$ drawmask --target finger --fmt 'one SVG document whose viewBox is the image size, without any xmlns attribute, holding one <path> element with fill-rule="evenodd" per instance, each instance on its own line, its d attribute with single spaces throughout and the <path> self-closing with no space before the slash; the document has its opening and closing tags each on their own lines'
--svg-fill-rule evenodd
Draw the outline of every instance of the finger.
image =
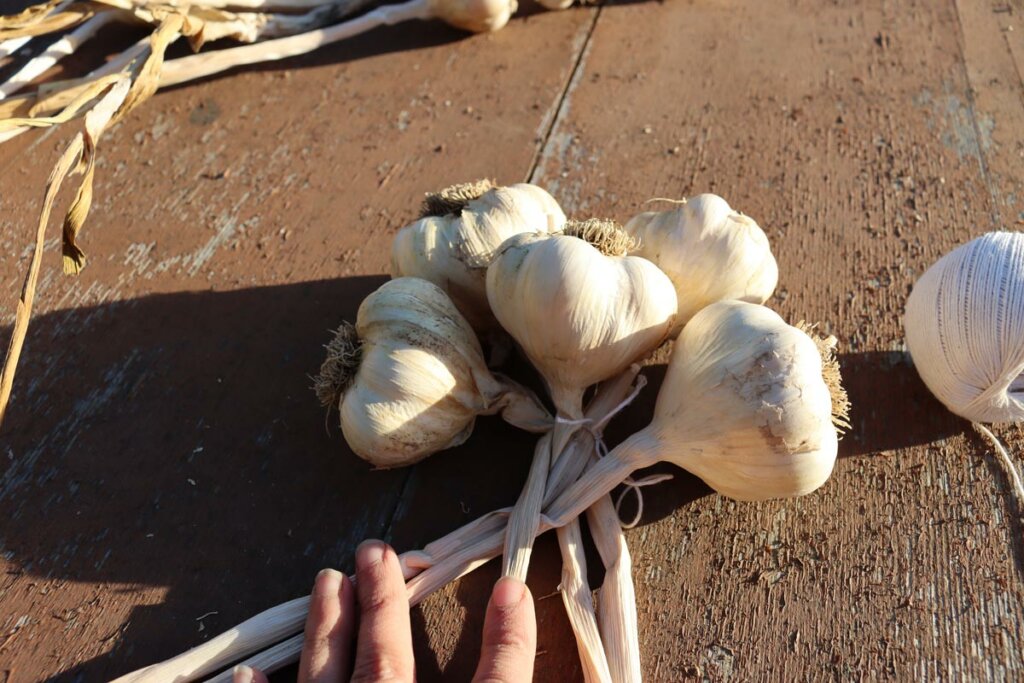
<svg viewBox="0 0 1024 683">
<path fill-rule="evenodd" d="M 263 672 L 244 665 L 237 665 L 233 671 L 232 683 L 268 683 L 268 679 Z"/>
<path fill-rule="evenodd" d="M 403 576 L 397 556 L 390 547 L 379 541 L 366 541 L 358 548 L 356 554 L 356 588 L 359 604 L 359 629 L 352 682 L 411 682 L 414 678 L 414 671 L 409 604 Z"/>
<path fill-rule="evenodd" d="M 525 584 L 513 578 L 505 577 L 497 582 L 488 605 L 485 620 L 481 656 L 473 683 L 515 683 L 532 680 L 533 669 L 536 652 L 536 620 L 532 595 Z"/>
<path fill-rule="evenodd" d="M 303 648 L 300 660 L 298 683 L 336 683 L 342 680 L 350 669 L 352 644 L 355 628 L 356 615 L 354 603 L 354 589 L 347 576 L 333 569 L 324 569 L 317 575 L 311 597 L 310 608 L 305 627 Z"/>
</svg>

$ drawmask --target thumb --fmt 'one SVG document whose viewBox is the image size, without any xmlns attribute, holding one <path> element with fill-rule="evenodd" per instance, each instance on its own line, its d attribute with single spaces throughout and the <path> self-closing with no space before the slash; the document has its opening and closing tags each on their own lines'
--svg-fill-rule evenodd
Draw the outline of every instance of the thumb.
<svg viewBox="0 0 1024 683">
<path fill-rule="evenodd" d="M 531 680 L 536 652 L 536 621 L 532 596 L 525 584 L 513 578 L 505 577 L 497 581 L 488 605 L 485 620 L 481 656 L 473 683 L 522 683 Z"/>
</svg>

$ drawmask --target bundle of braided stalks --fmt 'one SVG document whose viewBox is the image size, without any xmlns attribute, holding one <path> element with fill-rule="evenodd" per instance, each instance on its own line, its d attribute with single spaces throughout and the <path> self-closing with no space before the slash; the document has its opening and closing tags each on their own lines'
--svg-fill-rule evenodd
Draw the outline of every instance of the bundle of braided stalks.
<svg viewBox="0 0 1024 683">
<path fill-rule="evenodd" d="M 0 143 L 32 129 L 67 125 L 97 109 L 102 113 L 88 119 L 56 163 L 46 185 L 36 233 L 35 248 L 24 282 L 12 335 L 0 376 L 0 427 L 12 393 L 14 377 L 31 316 L 46 228 L 60 186 L 71 176 L 81 175 L 75 198 L 65 214 L 62 233 L 63 269 L 67 275 L 77 274 L 85 265 L 85 255 L 76 240 L 91 208 L 97 143 L 104 132 L 152 96 L 159 89 L 207 77 L 235 67 L 294 57 L 379 27 L 411 20 L 438 19 L 470 33 L 502 29 L 517 8 L 516 0 L 409 0 L 364 11 L 376 0 L 45 0 L 16 14 L 0 15 L 0 60 L 13 61 L 12 73 L 0 86 Z M 116 24 L 135 26 L 150 31 L 149 35 L 80 77 L 33 85 L 36 80 L 64 58 L 76 52 L 106 27 Z M 183 37 L 197 54 L 165 61 L 166 48 Z M 223 39 L 244 44 L 201 51 L 205 43 Z M 18 56 L 43 42 L 46 49 L 22 63 Z M 569 6 L 562 2 L 544 0 L 551 9 Z M 121 83 L 128 83 L 128 93 L 121 92 Z"/>
<path fill-rule="evenodd" d="M 515 507 L 495 511 L 423 548 L 400 556 L 412 604 L 499 554 L 504 554 L 502 574 L 525 580 L 534 537 L 555 527 L 563 562 L 562 591 L 587 681 L 641 681 L 641 668 L 631 560 L 610 491 L 621 482 L 637 488 L 650 480 L 631 481 L 631 471 L 667 459 L 698 474 L 717 491 L 743 501 L 802 495 L 819 487 L 830 474 L 847 408 L 834 358 L 835 339 L 815 340 L 807 326 L 790 327 L 762 304 L 774 289 L 778 271 L 764 235 L 756 223 L 711 194 L 676 203 L 679 208 L 637 215 L 624 229 L 609 220 L 567 221 L 550 194 L 530 184 L 498 187 L 484 181 L 449 188 L 426 198 L 422 218 L 399 231 L 392 250 L 392 280 L 362 302 L 355 324 L 340 327 L 315 386 L 323 404 L 338 408 L 343 433 L 354 453 L 380 467 L 404 466 L 466 440 L 478 415 L 500 413 L 510 424 L 541 433 L 529 475 Z M 301 598 L 271 609 L 184 654 L 122 677 L 121 681 L 193 680 L 223 671 L 210 680 L 230 680 L 224 668 L 238 662 L 270 672 L 298 659 L 309 598 Z M 633 400 L 644 384 L 637 363 L 682 329 L 652 424 L 608 454 L 601 436 L 607 421 Z M 507 331 L 542 375 L 557 412 L 552 420 L 523 387 L 487 368 L 477 336 Z M 588 582 L 578 515 L 585 513 L 607 575 L 596 608 Z M 584 389 L 598 387 L 584 411 Z"/>
</svg>

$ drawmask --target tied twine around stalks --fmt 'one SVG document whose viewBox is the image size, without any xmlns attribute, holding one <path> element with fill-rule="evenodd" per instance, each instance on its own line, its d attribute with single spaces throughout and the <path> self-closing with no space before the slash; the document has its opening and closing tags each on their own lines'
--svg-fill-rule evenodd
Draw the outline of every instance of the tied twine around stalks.
<svg viewBox="0 0 1024 683">
<path fill-rule="evenodd" d="M 642 488 L 673 479 L 673 475 L 667 473 L 650 475 L 639 479 L 628 477 L 622 482 L 626 488 L 619 494 L 615 502 L 615 509 L 620 518 L 620 525 L 626 529 L 634 528 L 642 519 L 644 503 Z M 590 432 L 594 439 L 596 452 L 601 459 L 608 454 L 609 450 L 603 436 L 604 429 L 610 420 L 634 401 L 648 382 L 643 375 L 638 375 L 634 388 L 629 395 L 602 418 L 596 421 L 589 418 L 578 419 L 574 420 L 556 416 L 555 422 L 567 425 L 576 425 Z M 633 492 L 637 499 L 637 509 L 633 517 L 628 521 L 623 521 L 621 517 L 621 507 L 625 497 L 629 492 Z"/>
</svg>

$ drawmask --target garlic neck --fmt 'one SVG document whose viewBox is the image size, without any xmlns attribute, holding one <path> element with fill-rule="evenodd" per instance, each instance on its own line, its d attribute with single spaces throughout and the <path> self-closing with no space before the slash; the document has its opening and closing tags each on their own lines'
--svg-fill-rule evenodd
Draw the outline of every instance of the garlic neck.
<svg viewBox="0 0 1024 683">
<path fill-rule="evenodd" d="M 581 478 L 557 498 L 546 510 L 546 515 L 553 526 L 561 526 L 576 518 L 604 495 L 608 493 L 635 470 L 652 465 L 659 461 L 660 443 L 649 426 L 634 434 L 587 470 Z"/>
</svg>

